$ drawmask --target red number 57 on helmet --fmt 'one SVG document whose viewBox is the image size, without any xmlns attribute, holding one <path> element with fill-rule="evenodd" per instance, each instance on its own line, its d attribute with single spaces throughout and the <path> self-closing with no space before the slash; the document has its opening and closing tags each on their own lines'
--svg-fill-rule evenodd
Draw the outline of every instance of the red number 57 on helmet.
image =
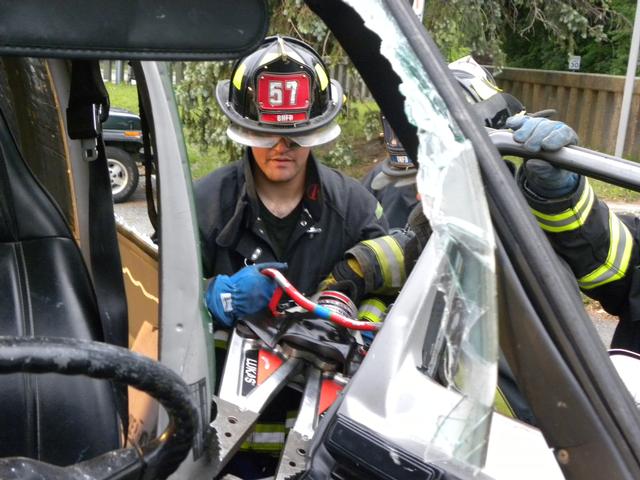
<svg viewBox="0 0 640 480">
<path fill-rule="evenodd" d="M 307 120 L 310 103 L 310 80 L 307 74 L 300 73 L 294 74 L 261 74 L 258 79 L 258 102 L 260 113 L 260 121 L 268 123 L 293 123 Z"/>
</svg>

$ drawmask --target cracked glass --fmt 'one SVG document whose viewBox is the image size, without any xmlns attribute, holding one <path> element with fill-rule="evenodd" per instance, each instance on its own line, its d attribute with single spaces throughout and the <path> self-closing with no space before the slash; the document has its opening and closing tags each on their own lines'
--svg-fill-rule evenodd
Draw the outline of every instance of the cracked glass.
<svg viewBox="0 0 640 480">
<path fill-rule="evenodd" d="M 430 398 L 417 398 L 421 390 L 407 383 L 403 401 L 396 404 L 387 399 L 385 416 L 399 418 L 393 432 L 385 432 L 397 438 L 404 435 L 418 441 L 426 438 L 422 460 L 439 463 L 453 457 L 478 470 L 483 466 L 486 456 L 493 401 L 496 389 L 498 348 L 495 263 L 495 242 L 484 191 L 473 146 L 464 136 L 449 112 L 445 103 L 400 29 L 380 0 L 366 2 L 347 0 L 348 4 L 359 13 L 368 28 L 380 36 L 382 54 L 388 59 L 397 75 L 401 78 L 400 91 L 405 96 L 405 111 L 410 122 L 417 126 L 419 138 L 418 158 L 419 166 L 417 182 L 424 212 L 431 224 L 433 233 L 423 254 L 434 260 L 432 275 L 422 279 L 410 278 L 404 288 L 427 288 L 435 291 L 422 297 L 435 303 L 432 307 L 418 306 L 419 322 L 427 322 L 426 335 L 422 349 L 422 362 L 413 363 L 427 377 L 443 386 L 451 395 L 435 395 Z M 407 412 L 402 410 L 413 393 L 412 402 L 421 401 L 426 412 L 421 415 L 421 431 L 407 425 L 404 431 L 401 423 Z"/>
</svg>

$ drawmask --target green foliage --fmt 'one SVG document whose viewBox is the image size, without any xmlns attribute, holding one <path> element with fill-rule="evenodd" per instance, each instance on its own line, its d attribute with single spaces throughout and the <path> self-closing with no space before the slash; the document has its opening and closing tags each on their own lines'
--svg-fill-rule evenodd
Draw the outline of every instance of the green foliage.
<svg viewBox="0 0 640 480">
<path fill-rule="evenodd" d="M 490 56 L 496 59 L 501 59 L 501 40 L 500 36 L 501 28 L 504 23 L 503 10 L 499 1 L 493 0 L 486 1 L 478 0 L 438 0 L 427 2 L 423 23 L 440 48 L 447 61 L 452 61 L 470 53 Z"/>
<path fill-rule="evenodd" d="M 176 96 L 187 142 L 205 151 L 215 146 L 222 157 L 222 161 L 229 161 L 240 156 L 241 148 L 227 137 L 226 132 L 228 121 L 217 104 L 215 97 L 215 87 L 219 80 L 229 78 L 232 64 L 228 62 L 192 62 L 185 65 L 183 81 L 176 87 Z"/>
<path fill-rule="evenodd" d="M 604 37 L 602 24 L 607 20 L 609 0 L 428 0 L 423 22 L 449 61 L 471 53 L 482 62 L 503 63 L 503 47 L 506 32 L 510 30 L 525 36 L 539 29 L 543 34 L 556 39 L 554 45 L 575 45 L 578 38 L 599 39 Z M 232 65 L 228 63 L 187 63 L 184 72 L 184 81 L 178 86 L 176 94 L 188 143 L 204 152 L 215 151 L 217 160 L 224 163 L 238 157 L 239 147 L 231 142 L 225 134 L 228 121 L 215 102 L 215 87 L 218 81 L 229 78 Z M 271 15 L 270 34 L 289 35 L 303 40 L 316 49 L 329 65 L 348 61 L 346 55 L 329 30 L 304 4 L 302 0 L 269 0 Z M 352 165 L 356 160 L 357 136 L 371 135 L 380 130 L 377 109 L 361 112 L 352 108 L 341 115 L 340 121 L 343 128 L 343 134 L 332 151 L 326 153 L 324 160 L 331 165 L 339 167 Z"/>
<path fill-rule="evenodd" d="M 318 154 L 319 159 L 325 164 L 335 168 L 338 168 L 350 166 L 354 164 L 356 159 L 352 145 L 343 139 L 340 139 L 332 148 L 320 150 Z"/>
<path fill-rule="evenodd" d="M 451 61 L 469 52 L 484 61 L 501 65 L 505 57 L 503 46 L 512 42 L 515 36 L 528 36 L 534 28 L 551 40 L 547 47 L 571 50 L 579 39 L 587 39 L 599 41 L 604 39 L 604 25 L 610 16 L 609 0 L 493 0 L 434 0 L 427 2 L 424 24 L 431 33 L 447 59 Z"/>
<path fill-rule="evenodd" d="M 568 55 L 581 55 L 581 71 L 585 72 L 622 75 L 626 73 L 632 25 L 636 2 L 631 0 L 612 0 L 608 5 L 610 10 L 603 14 L 600 26 L 601 35 L 591 38 L 587 35 L 580 35 L 572 42 L 558 43 L 553 33 L 544 29 L 537 25 L 526 29 L 520 20 L 516 25 L 517 32 L 508 33 L 505 43 L 505 50 L 508 65 L 514 67 L 556 70 L 567 70 Z"/>
<path fill-rule="evenodd" d="M 222 153 L 219 149 L 213 148 L 203 150 L 187 142 L 187 150 L 192 176 L 195 180 L 224 165 L 225 162 L 220 159 L 226 158 L 223 151 Z"/>
<path fill-rule="evenodd" d="M 640 201 L 640 193 L 621 187 L 616 186 L 611 184 L 596 180 L 589 180 L 597 196 L 604 201 L 619 202 L 636 202 Z"/>
<path fill-rule="evenodd" d="M 111 105 L 115 107 L 122 108 L 134 113 L 139 113 L 137 90 L 135 86 L 127 84 L 116 84 L 107 82 L 105 83 L 109 96 Z"/>
<path fill-rule="evenodd" d="M 241 148 L 229 140 L 226 135 L 228 121 L 218 106 L 215 97 L 215 87 L 219 81 L 230 78 L 232 64 L 228 62 L 193 62 L 185 64 L 184 79 L 175 91 L 188 142 L 203 150 L 215 147 L 220 153 L 224 162 L 231 161 L 239 156 Z M 332 61 L 340 61 L 345 55 L 324 24 L 303 4 L 302 0 L 269 0 L 269 6 L 272 13 L 269 33 L 287 35 L 302 39 L 311 45 L 324 57 L 330 57 Z"/>
<path fill-rule="evenodd" d="M 366 102 L 350 102 L 338 119 L 338 123 L 341 127 L 342 133 L 335 145 L 330 145 L 320 149 L 317 154 L 323 163 L 335 168 L 342 169 L 353 166 L 368 159 L 360 158 L 356 155 L 362 144 L 371 140 L 379 134 L 381 129 L 380 112 L 376 103 L 372 101 Z"/>
</svg>

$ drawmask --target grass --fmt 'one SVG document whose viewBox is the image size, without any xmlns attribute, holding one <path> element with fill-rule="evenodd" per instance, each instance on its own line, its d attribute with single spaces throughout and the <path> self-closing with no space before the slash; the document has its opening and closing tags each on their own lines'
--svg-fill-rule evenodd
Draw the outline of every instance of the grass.
<svg viewBox="0 0 640 480">
<path fill-rule="evenodd" d="M 596 180 L 589 180 L 597 196 L 602 199 L 607 201 L 631 203 L 640 202 L 640 193 L 600 181 Z"/>
<path fill-rule="evenodd" d="M 342 139 L 351 145 L 354 155 L 354 159 L 350 164 L 340 166 L 340 169 L 349 175 L 359 178 L 372 166 L 375 160 L 380 160 L 384 155 L 384 150 L 382 144 L 376 136 L 381 129 L 378 118 L 379 112 L 378 105 L 374 101 L 360 102 L 354 101 L 348 103 L 345 108 L 345 113 L 341 114 L 339 120 L 342 130 Z M 193 178 L 198 178 L 221 166 L 221 162 L 215 160 L 223 157 L 216 148 L 203 151 L 194 146 L 187 143 L 187 150 L 191 165 Z M 112 106 L 123 108 L 135 113 L 139 112 L 136 86 L 131 85 L 106 83 Z M 595 180 L 589 180 L 599 198 L 607 201 L 632 203 L 640 201 L 640 193 Z M 317 154 L 321 157 L 335 146 L 331 145 L 326 148 L 320 148 Z M 519 166 L 521 159 L 514 157 L 507 157 Z M 366 133 L 373 137 L 368 140 L 365 139 Z"/>
<path fill-rule="evenodd" d="M 192 174 L 193 178 L 199 178 L 222 165 L 214 159 L 220 158 L 215 148 L 204 152 L 194 146 L 187 143 L 187 151 L 191 166 Z M 137 114 L 139 110 L 137 92 L 135 85 L 106 83 L 105 84 L 110 97 L 110 102 L 112 106 L 125 109 Z"/>
<path fill-rule="evenodd" d="M 122 84 L 117 84 L 106 82 L 105 85 L 109 94 L 111 106 L 125 109 L 137 114 L 139 113 L 138 99 L 136 87 L 134 85 Z"/>
<path fill-rule="evenodd" d="M 588 179 L 594 191 L 599 198 L 605 201 L 631 203 L 640 202 L 640 193 L 631 190 L 594 179 Z M 511 161 L 519 167 L 523 161 L 520 157 L 507 156 L 505 158 Z"/>
<path fill-rule="evenodd" d="M 221 156 L 214 147 L 204 152 L 193 145 L 187 144 L 187 151 L 190 164 L 192 177 L 197 179 L 224 165 L 223 162 L 215 160 L 222 157 Z"/>
</svg>

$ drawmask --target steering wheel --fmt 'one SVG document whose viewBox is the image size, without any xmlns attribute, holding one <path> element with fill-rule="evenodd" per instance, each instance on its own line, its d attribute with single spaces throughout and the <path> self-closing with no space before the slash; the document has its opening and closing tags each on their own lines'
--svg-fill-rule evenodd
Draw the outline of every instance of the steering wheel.
<svg viewBox="0 0 640 480">
<path fill-rule="evenodd" d="M 197 417 L 195 404 L 185 383 L 176 373 L 159 363 L 120 347 L 102 343 L 75 339 L 42 337 L 14 337 L 2 336 L 0 340 L 0 373 L 56 373 L 68 375 L 82 375 L 93 378 L 110 380 L 131 386 L 150 395 L 164 407 L 169 417 L 169 424 L 163 433 L 141 449 L 125 448 L 111 451 L 87 461 L 66 467 L 60 467 L 36 460 L 22 457 L 0 458 L 0 479 L 67 479 L 71 480 L 104 479 L 164 479 L 176 470 L 191 449 L 197 426 Z"/>
</svg>

